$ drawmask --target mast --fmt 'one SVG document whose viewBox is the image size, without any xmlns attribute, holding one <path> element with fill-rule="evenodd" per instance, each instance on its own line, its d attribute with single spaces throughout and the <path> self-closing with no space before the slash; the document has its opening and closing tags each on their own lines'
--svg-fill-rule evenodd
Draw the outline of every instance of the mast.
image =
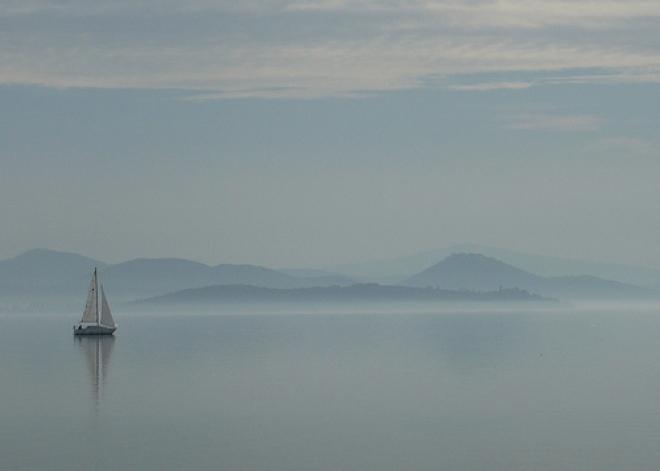
<svg viewBox="0 0 660 471">
<path fill-rule="evenodd" d="M 94 304 L 95 310 L 94 314 L 97 326 L 98 325 L 100 325 L 99 307 L 98 288 L 98 280 L 97 269 L 95 266 L 95 269 L 93 277 L 94 289 L 93 287 L 94 293 Z"/>
<path fill-rule="evenodd" d="M 96 313 L 95 318 L 96 316 L 96 326 L 100 326 L 101 322 L 100 322 L 99 301 L 98 285 L 99 286 L 98 280 L 97 269 L 95 268 L 94 276 L 95 280 L 95 287 Z"/>
</svg>

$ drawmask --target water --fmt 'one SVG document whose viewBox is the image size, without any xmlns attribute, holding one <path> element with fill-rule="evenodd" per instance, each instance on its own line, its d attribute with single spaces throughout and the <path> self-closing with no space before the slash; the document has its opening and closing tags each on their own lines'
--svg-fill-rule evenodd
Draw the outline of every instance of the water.
<svg viewBox="0 0 660 471">
<path fill-rule="evenodd" d="M 543 312 L 425 312 L 409 313 L 186 315 L 117 315 L 121 326 L 114 339 L 73 338 L 70 329 L 77 316 L 0 316 L 0 470 L 29 470 L 329 470 L 660 470 L 660 341 L 660 310 L 581 311 Z"/>
</svg>

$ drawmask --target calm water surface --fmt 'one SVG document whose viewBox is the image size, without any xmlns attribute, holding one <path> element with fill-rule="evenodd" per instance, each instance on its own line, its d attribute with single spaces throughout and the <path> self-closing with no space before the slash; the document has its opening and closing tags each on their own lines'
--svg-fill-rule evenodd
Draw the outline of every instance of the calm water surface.
<svg viewBox="0 0 660 471">
<path fill-rule="evenodd" d="M 321 314 L 123 315 L 117 311 L 120 327 L 114 339 L 74 338 L 70 331 L 78 316 L 0 316 L 0 470 L 29 470 L 324 470 L 660 470 L 660 310 L 588 310 L 546 312 L 449 312 Z"/>
</svg>

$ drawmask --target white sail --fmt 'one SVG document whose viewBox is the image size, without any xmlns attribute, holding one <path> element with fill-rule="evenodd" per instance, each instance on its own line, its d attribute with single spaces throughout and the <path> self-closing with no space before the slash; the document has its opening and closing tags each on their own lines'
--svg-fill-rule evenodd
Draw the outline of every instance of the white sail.
<svg viewBox="0 0 660 471">
<path fill-rule="evenodd" d="M 92 323 L 98 323 L 98 307 L 97 284 L 97 273 L 95 269 L 90 286 L 87 300 L 84 312 L 82 317 L 81 322 Z"/>
<path fill-rule="evenodd" d="M 116 326 L 110 310 L 109 305 L 107 300 L 102 285 L 101 287 L 102 299 L 102 303 L 101 316 L 100 323 L 105 326 L 110 327 L 114 327 Z"/>
</svg>

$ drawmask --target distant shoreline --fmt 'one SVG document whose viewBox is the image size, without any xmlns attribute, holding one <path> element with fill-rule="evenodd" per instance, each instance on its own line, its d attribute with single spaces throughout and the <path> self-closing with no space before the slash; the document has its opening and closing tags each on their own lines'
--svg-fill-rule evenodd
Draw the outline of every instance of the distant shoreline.
<svg viewBox="0 0 660 471">
<path fill-rule="evenodd" d="M 238 285 L 219 285 L 185 290 L 136 301 L 131 304 L 145 306 L 152 305 L 237 303 L 254 302 L 258 303 L 273 302 L 377 302 L 381 301 L 394 302 L 400 301 L 413 302 L 558 302 L 553 298 L 549 298 L 517 288 L 502 288 L 492 291 L 458 290 L 450 290 L 431 287 L 422 288 L 373 284 L 355 284 L 347 287 L 337 286 L 286 289 L 282 288 L 268 288 L 240 284 Z"/>
</svg>

